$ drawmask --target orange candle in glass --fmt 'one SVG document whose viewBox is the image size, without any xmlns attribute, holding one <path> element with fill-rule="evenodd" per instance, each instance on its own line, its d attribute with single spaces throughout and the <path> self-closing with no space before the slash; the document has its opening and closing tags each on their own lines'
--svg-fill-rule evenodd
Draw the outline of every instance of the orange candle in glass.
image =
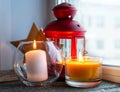
<svg viewBox="0 0 120 92">
<path fill-rule="evenodd" d="M 81 82 L 93 80 L 98 79 L 100 79 L 101 69 L 101 65 L 100 61 L 93 59 L 85 57 L 81 60 L 77 59 L 71 59 L 66 61 L 65 67 L 66 69 L 65 68 L 67 80 L 68 79 L 76 81 L 81 81 Z"/>
</svg>

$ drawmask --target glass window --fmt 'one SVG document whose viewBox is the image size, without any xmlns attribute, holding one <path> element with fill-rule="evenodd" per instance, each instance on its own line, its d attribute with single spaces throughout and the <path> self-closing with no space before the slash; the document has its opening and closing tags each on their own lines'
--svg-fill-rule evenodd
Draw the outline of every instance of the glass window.
<svg viewBox="0 0 120 92">
<path fill-rule="evenodd" d="M 116 39 L 114 42 L 115 49 L 118 49 L 116 50 L 120 49 L 120 39 Z"/>
<path fill-rule="evenodd" d="M 103 50 L 104 48 L 104 40 L 97 40 L 96 43 L 96 48 L 99 50 Z"/>
<path fill-rule="evenodd" d="M 120 28 L 120 15 L 119 17 L 115 17 L 114 22 L 114 27 L 117 28 L 115 29 Z"/>
<path fill-rule="evenodd" d="M 105 20 L 104 22 L 104 17 L 102 16 L 97 16 L 95 19 L 95 23 L 96 27 L 103 28 L 104 26 Z"/>
</svg>

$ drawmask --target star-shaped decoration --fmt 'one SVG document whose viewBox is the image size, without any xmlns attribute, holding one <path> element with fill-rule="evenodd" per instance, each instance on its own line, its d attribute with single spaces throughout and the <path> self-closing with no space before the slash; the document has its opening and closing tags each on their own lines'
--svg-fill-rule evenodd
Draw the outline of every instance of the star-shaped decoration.
<svg viewBox="0 0 120 92">
<path fill-rule="evenodd" d="M 34 41 L 32 40 L 41 41 L 45 41 L 46 39 L 46 37 L 45 37 L 42 27 L 39 31 L 35 24 L 34 22 L 29 33 L 28 37 L 26 39 L 14 41 L 10 41 L 12 42 L 10 43 L 16 47 L 18 46 L 20 42 L 25 41 Z"/>
</svg>

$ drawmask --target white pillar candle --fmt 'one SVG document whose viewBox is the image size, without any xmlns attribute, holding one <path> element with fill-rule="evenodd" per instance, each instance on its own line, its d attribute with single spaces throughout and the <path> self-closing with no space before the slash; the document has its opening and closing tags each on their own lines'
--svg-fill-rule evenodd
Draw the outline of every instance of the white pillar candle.
<svg viewBox="0 0 120 92">
<path fill-rule="evenodd" d="M 47 80 L 48 78 L 47 64 L 46 55 L 45 51 L 41 50 L 31 50 L 33 51 L 28 51 L 30 52 L 25 53 L 25 57 L 27 70 L 27 77 L 29 81 L 35 82 Z"/>
</svg>

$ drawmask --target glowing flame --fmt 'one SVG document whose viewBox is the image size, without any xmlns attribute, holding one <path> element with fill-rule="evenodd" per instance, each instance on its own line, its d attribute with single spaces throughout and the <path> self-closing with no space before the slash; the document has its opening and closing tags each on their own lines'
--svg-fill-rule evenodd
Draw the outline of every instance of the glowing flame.
<svg viewBox="0 0 120 92">
<path fill-rule="evenodd" d="M 33 48 L 36 49 L 36 40 L 34 40 L 33 44 Z"/>
<path fill-rule="evenodd" d="M 79 61 L 83 61 L 83 57 L 81 52 L 79 50 L 78 55 L 78 59 Z"/>
</svg>

